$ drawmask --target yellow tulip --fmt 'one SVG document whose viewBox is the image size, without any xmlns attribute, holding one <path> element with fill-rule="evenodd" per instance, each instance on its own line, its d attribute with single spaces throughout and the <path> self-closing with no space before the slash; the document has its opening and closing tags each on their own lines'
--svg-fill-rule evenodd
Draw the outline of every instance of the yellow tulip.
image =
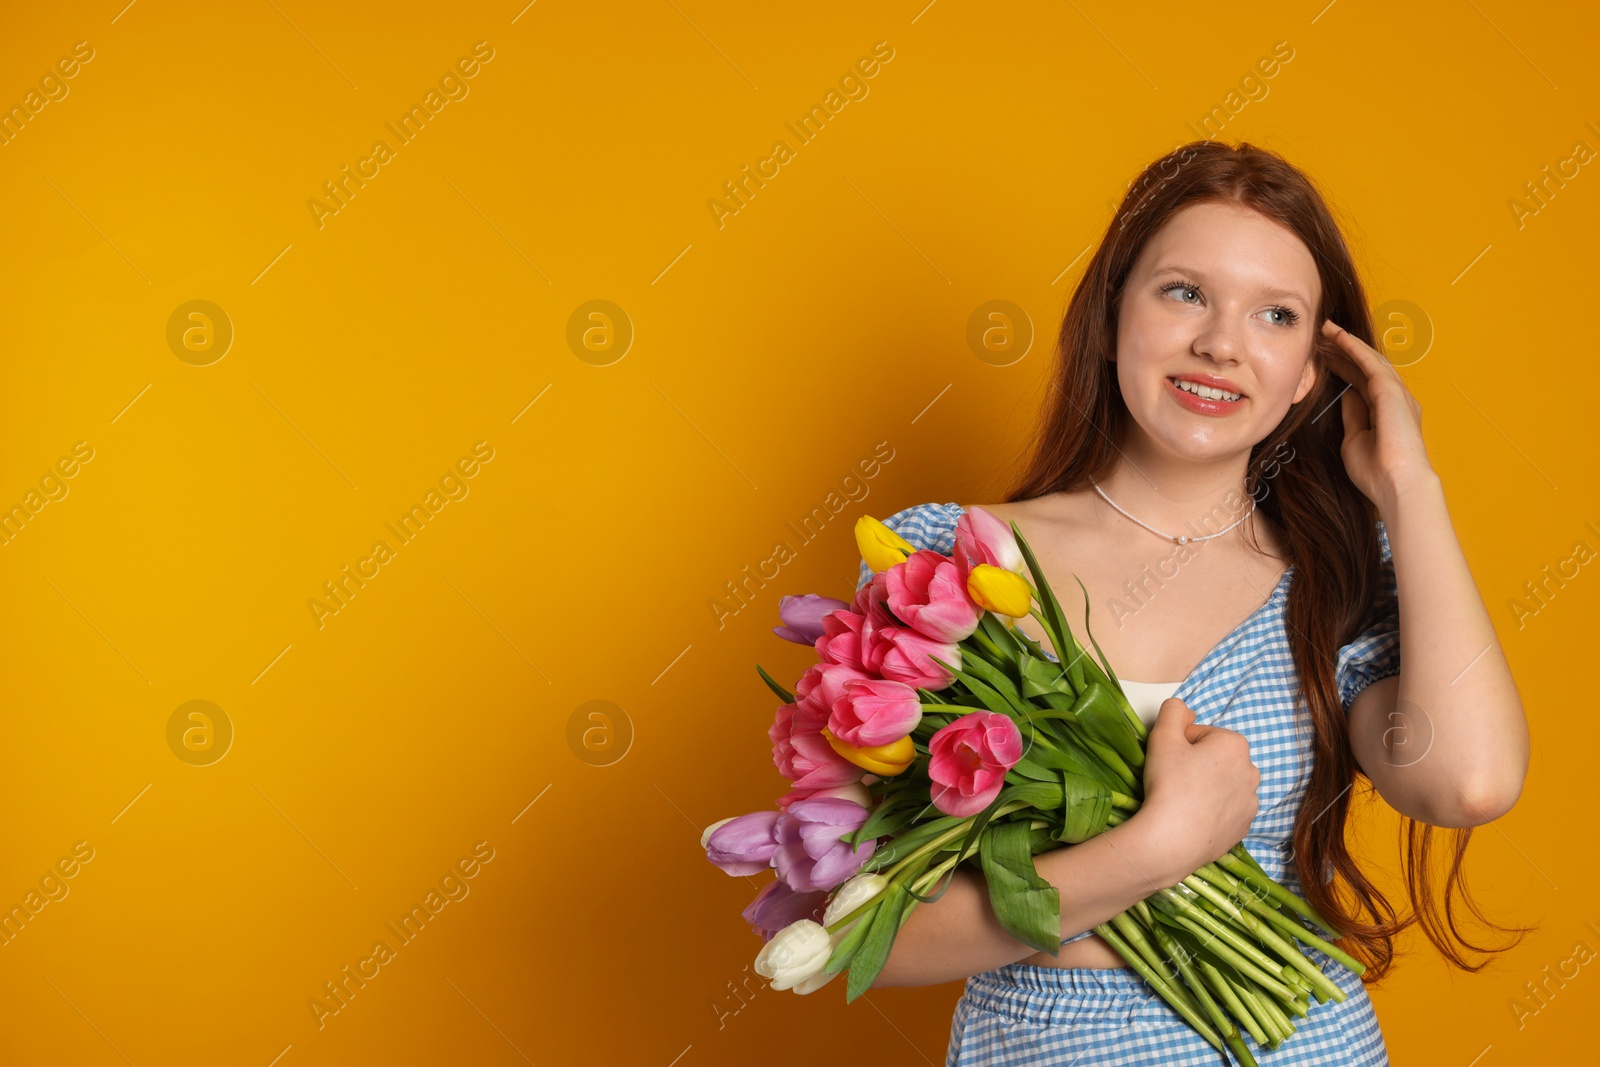
<svg viewBox="0 0 1600 1067">
<path fill-rule="evenodd" d="M 885 745 L 866 747 L 856 747 L 836 738 L 826 726 L 819 731 L 836 752 L 851 763 L 877 775 L 888 777 L 900 774 L 908 768 L 916 756 L 915 746 L 910 735 Z"/>
<path fill-rule="evenodd" d="M 1017 573 L 988 564 L 980 564 L 973 568 L 968 581 L 967 590 L 973 601 L 983 608 L 999 615 L 1017 618 L 1029 615 L 1032 604 L 1031 590 L 1025 579 Z"/>
<path fill-rule="evenodd" d="M 860 555 L 874 573 L 882 572 L 901 562 L 910 554 L 916 551 L 915 547 L 881 522 L 869 516 L 864 515 L 856 522 L 855 533 Z"/>
</svg>

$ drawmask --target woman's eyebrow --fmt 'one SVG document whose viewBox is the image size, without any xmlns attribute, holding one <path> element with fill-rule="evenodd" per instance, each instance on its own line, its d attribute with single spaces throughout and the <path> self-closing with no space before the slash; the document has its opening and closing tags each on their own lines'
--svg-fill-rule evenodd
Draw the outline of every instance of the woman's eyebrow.
<svg viewBox="0 0 1600 1067">
<path fill-rule="evenodd" d="M 1298 292 L 1269 286 L 1264 286 L 1257 290 L 1259 294 L 1277 299 L 1294 299 L 1309 307 L 1311 302 Z M 1171 265 L 1154 270 L 1152 277 L 1167 274 L 1175 274 L 1192 276 L 1204 280 L 1205 272 L 1193 268 L 1180 265 Z"/>
</svg>

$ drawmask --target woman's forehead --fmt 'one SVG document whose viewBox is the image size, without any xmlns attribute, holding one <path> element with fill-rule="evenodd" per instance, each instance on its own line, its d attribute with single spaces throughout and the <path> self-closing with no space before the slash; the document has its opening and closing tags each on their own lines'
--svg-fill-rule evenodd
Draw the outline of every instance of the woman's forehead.
<svg viewBox="0 0 1600 1067">
<path fill-rule="evenodd" d="M 1320 278 L 1309 248 L 1291 229 L 1242 205 L 1207 203 L 1190 204 L 1173 215 L 1148 241 L 1133 268 L 1144 275 L 1169 274 L 1199 283 L 1235 287 L 1251 293 L 1276 298 L 1297 297 L 1310 306 L 1320 292 Z"/>
</svg>

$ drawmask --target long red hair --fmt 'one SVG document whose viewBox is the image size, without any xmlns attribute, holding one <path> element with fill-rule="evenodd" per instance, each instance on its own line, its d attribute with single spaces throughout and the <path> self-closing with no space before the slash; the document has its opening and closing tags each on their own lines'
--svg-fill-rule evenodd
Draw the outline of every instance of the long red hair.
<svg viewBox="0 0 1600 1067">
<path fill-rule="evenodd" d="M 1475 972 L 1495 953 L 1512 948 L 1531 928 L 1498 926 L 1481 913 L 1467 889 L 1463 863 L 1472 829 L 1447 830 L 1448 873 L 1440 887 L 1434 852 L 1436 827 L 1402 816 L 1402 862 L 1411 909 L 1403 918 L 1360 869 L 1346 845 L 1346 825 L 1352 786 L 1359 772 L 1335 680 L 1333 651 L 1356 637 L 1372 607 L 1381 561 L 1374 507 L 1348 478 L 1341 456 L 1343 425 L 1338 411 L 1322 419 L 1345 385 L 1329 370 L 1320 324 L 1328 317 L 1376 348 L 1367 301 L 1349 250 L 1324 200 L 1306 176 L 1279 156 L 1258 146 L 1196 140 L 1151 163 L 1130 186 L 1071 299 L 1060 330 L 1055 368 L 1028 460 L 1005 499 L 1017 502 L 1060 491 L 1078 491 L 1107 476 L 1119 458 L 1115 448 L 1130 417 L 1108 357 L 1114 350 L 1119 306 L 1128 273 L 1146 243 L 1177 210 L 1200 201 L 1245 206 L 1293 231 L 1311 252 L 1321 280 L 1321 305 L 1311 320 L 1317 384 L 1252 451 L 1245 490 L 1254 496 L 1264 468 L 1286 443 L 1293 460 L 1274 466 L 1273 489 L 1258 501 L 1257 517 L 1271 524 L 1296 569 L 1286 608 L 1289 640 L 1312 730 L 1313 770 L 1291 834 L 1296 867 L 1305 898 L 1346 935 L 1345 949 L 1368 966 L 1362 980 L 1375 983 L 1393 966 L 1396 934 L 1416 923 L 1450 964 Z M 1487 946 L 1468 941 L 1457 927 L 1456 893 L 1484 926 L 1514 935 L 1505 945 Z M 1485 956 L 1475 964 L 1462 949 Z"/>
</svg>

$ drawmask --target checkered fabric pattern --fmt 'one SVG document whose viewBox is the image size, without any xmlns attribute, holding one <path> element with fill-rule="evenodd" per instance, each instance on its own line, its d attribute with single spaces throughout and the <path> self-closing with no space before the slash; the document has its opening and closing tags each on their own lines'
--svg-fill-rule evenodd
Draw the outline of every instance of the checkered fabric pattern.
<svg viewBox="0 0 1600 1067">
<path fill-rule="evenodd" d="M 946 1067 L 971 1067 L 1018 1064 L 1093 1067 L 1216 1065 L 1222 1058 L 1131 969 L 1051 968 L 1013 964 L 970 977 L 954 1011 Z M 1292 565 L 1263 605 L 1217 644 L 1173 694 L 1194 710 L 1197 723 L 1227 726 L 1244 734 L 1261 777 L 1258 812 L 1244 843 L 1267 873 L 1297 894 L 1302 890 L 1289 856 L 1290 835 L 1311 771 L 1309 733 L 1284 623 Z M 1257 1048 L 1249 1036 L 1243 1038 L 1263 1064 L 1273 1067 L 1330 1064 L 1387 1067 L 1388 1058 L 1374 1009 L 1359 978 L 1318 951 L 1307 948 L 1307 956 L 1349 994 L 1343 1003 L 1313 1003 L 1294 1035 L 1275 1051 Z M 1387 531 L 1377 522 L 1382 564 L 1379 590 L 1366 628 L 1338 651 L 1334 672 L 1345 711 L 1358 693 L 1374 681 L 1400 673 L 1397 589 Z M 882 521 L 915 547 L 952 554 L 961 505 L 928 503 L 904 509 Z M 872 575 L 864 560 L 858 572 L 858 590 Z M 1063 945 L 1094 934 L 1087 931 L 1065 939 Z"/>
</svg>

